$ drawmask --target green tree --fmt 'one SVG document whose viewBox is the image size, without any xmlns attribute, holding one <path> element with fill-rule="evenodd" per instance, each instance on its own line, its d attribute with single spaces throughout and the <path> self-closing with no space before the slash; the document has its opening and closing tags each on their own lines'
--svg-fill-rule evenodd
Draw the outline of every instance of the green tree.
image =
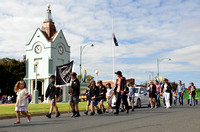
<svg viewBox="0 0 200 132">
<path fill-rule="evenodd" d="M 0 75 L 1 73 L 0 83 L 1 95 L 13 95 L 15 94 L 13 90 L 14 88 L 15 83 L 20 80 L 24 80 L 23 79 L 25 75 L 25 62 L 24 60 L 22 61 L 17 60 L 8 58 L 2 58 L 4 59 L 0 59 Z"/>
<path fill-rule="evenodd" d="M 94 77 L 90 75 L 87 75 L 86 78 L 86 82 L 89 82 L 94 79 Z M 77 78 L 79 79 L 80 82 L 80 76 L 79 74 Z"/>
</svg>

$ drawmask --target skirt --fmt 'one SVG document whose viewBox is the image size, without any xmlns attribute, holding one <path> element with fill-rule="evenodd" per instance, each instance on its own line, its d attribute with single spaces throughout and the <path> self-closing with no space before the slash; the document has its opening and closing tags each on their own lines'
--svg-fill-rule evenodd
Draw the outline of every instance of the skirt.
<svg viewBox="0 0 200 132">
<path fill-rule="evenodd" d="M 16 106 L 15 108 L 15 112 L 25 112 L 23 111 L 28 112 L 28 107 L 26 106 Z"/>
</svg>

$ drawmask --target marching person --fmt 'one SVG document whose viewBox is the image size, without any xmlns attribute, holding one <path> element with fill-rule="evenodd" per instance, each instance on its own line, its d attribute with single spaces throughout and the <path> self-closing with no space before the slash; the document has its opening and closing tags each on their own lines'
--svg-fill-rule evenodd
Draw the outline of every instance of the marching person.
<svg viewBox="0 0 200 132">
<path fill-rule="evenodd" d="M 114 90 L 112 88 L 110 83 L 107 83 L 106 85 L 107 91 L 106 95 L 107 97 L 107 101 L 108 107 L 106 113 L 110 113 L 109 112 L 111 108 L 111 114 L 113 111 L 113 109 L 111 105 L 112 103 L 112 99 L 114 94 Z"/>
<path fill-rule="evenodd" d="M 177 87 L 178 99 L 180 105 L 183 105 L 183 99 L 185 88 L 185 86 L 183 85 L 181 80 L 179 80 L 179 83 Z"/>
<path fill-rule="evenodd" d="M 104 103 L 105 100 L 106 102 L 106 95 L 107 91 L 105 86 L 103 85 L 101 79 L 99 82 L 98 80 L 98 84 L 97 82 L 99 89 L 100 103 L 99 101 L 100 105 L 100 109 L 102 112 L 102 108 L 104 113 L 107 111 L 106 110 L 103 103 Z"/>
<path fill-rule="evenodd" d="M 188 87 L 190 100 L 190 106 L 192 106 L 192 100 L 193 98 L 193 103 L 195 107 L 195 99 L 196 91 L 196 87 L 195 87 L 193 82 L 190 82 L 190 86 Z"/>
<path fill-rule="evenodd" d="M 127 110 L 126 112 L 129 113 L 129 109 L 127 99 L 128 89 L 126 85 L 126 78 L 122 76 L 122 72 L 120 71 L 115 72 L 116 76 L 117 74 L 118 80 L 117 78 L 115 87 L 114 92 L 116 96 L 116 112 L 113 114 L 119 114 L 119 109 L 121 101 L 121 99 L 123 100 L 123 104 L 124 104 Z"/>
<path fill-rule="evenodd" d="M 155 108 L 157 108 L 156 98 L 157 96 L 156 85 L 153 84 L 153 81 L 149 81 L 149 85 L 148 89 L 149 93 L 149 98 L 151 106 L 151 109 L 153 109 L 153 101 L 155 105 Z"/>
<path fill-rule="evenodd" d="M 56 79 L 55 75 L 51 75 L 50 78 L 51 83 L 48 85 L 45 96 L 45 99 L 46 101 L 49 96 L 52 102 L 51 101 L 51 106 L 50 111 L 46 116 L 46 117 L 51 118 L 51 115 L 53 111 L 53 110 L 55 106 L 56 113 L 56 117 L 59 117 L 60 115 L 60 113 L 57 106 L 57 89 L 55 85 L 55 77 Z"/>
<path fill-rule="evenodd" d="M 31 116 L 32 115 L 28 114 L 28 101 L 27 97 L 28 99 L 27 95 L 28 97 L 28 92 L 26 88 L 26 83 L 23 81 L 19 81 L 15 84 L 14 91 L 16 94 L 17 92 L 17 98 L 15 108 L 16 115 L 17 117 L 17 121 L 13 124 L 19 124 L 20 122 L 20 112 L 27 117 L 28 122 L 30 122 L 31 118 Z"/>
<path fill-rule="evenodd" d="M 89 82 L 88 87 L 85 92 L 87 105 L 86 106 L 86 112 L 83 113 L 87 115 L 88 115 L 88 113 L 89 107 L 91 103 L 91 98 L 90 100 L 89 94 L 91 86 L 91 82 L 90 84 Z"/>
<path fill-rule="evenodd" d="M 157 95 L 156 101 L 157 103 L 157 107 L 160 107 L 161 105 L 160 101 L 161 91 L 161 86 L 158 81 L 157 79 L 155 82 Z"/>
<path fill-rule="evenodd" d="M 167 78 L 164 78 L 163 82 L 164 82 L 162 86 L 162 91 L 164 94 L 166 107 L 167 109 L 170 108 L 170 95 L 172 87 L 170 83 L 169 83 Z"/>
<path fill-rule="evenodd" d="M 97 113 L 99 114 L 103 114 L 102 113 L 98 106 L 99 94 L 99 89 L 96 85 L 95 81 L 93 79 L 91 82 L 91 86 L 89 94 L 89 96 L 91 99 L 91 111 L 90 115 L 92 116 L 96 114 L 95 113 L 94 107 L 98 108 L 97 109 Z"/>
<path fill-rule="evenodd" d="M 129 90 L 129 94 L 128 95 L 130 103 L 132 107 L 132 111 L 134 111 L 134 104 L 135 92 L 135 88 L 133 84 L 133 82 L 131 82 L 128 84 L 129 88 L 128 86 Z"/>
<path fill-rule="evenodd" d="M 72 72 L 71 75 L 70 74 L 72 80 L 71 85 L 71 91 L 69 92 L 70 100 L 70 105 L 72 109 L 73 114 L 72 117 L 78 117 L 80 116 L 78 104 L 79 103 L 80 87 L 80 83 L 78 79 L 77 78 L 77 74 L 74 72 Z M 76 107 L 76 111 L 75 109 Z"/>
</svg>

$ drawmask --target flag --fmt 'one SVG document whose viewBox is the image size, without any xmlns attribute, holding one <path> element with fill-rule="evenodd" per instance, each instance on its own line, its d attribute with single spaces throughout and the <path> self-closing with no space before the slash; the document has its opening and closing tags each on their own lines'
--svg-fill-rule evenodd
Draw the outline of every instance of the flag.
<svg viewBox="0 0 200 132">
<path fill-rule="evenodd" d="M 116 38 L 114 32 L 113 33 L 113 41 L 114 39 L 115 46 L 119 46 Z"/>
<path fill-rule="evenodd" d="M 72 71 L 73 63 L 75 62 L 71 61 L 70 63 L 59 66 L 56 67 L 56 85 L 65 85 L 70 82 L 71 78 L 70 75 Z"/>
<path fill-rule="evenodd" d="M 85 82 L 86 80 L 86 71 L 83 67 L 82 79 L 82 82 Z"/>
</svg>

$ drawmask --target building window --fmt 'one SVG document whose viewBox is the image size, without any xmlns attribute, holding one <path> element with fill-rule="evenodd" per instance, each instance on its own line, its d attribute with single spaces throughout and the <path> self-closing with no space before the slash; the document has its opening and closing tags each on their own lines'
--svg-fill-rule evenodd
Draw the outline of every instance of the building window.
<svg viewBox="0 0 200 132">
<path fill-rule="evenodd" d="M 49 62 L 49 74 L 53 74 L 53 60 L 50 59 Z"/>
</svg>

